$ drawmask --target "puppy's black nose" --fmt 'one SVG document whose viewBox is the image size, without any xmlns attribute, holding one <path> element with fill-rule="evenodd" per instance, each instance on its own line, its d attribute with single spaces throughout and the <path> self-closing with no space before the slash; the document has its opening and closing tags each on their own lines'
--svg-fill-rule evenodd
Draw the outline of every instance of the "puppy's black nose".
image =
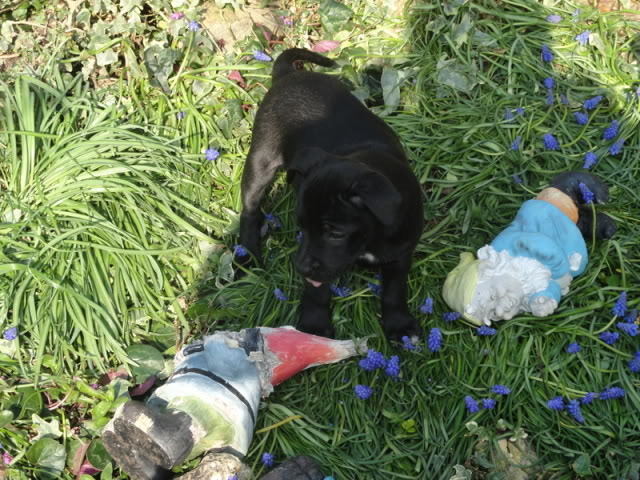
<svg viewBox="0 0 640 480">
<path fill-rule="evenodd" d="M 297 268 L 300 273 L 307 276 L 314 272 L 319 266 L 319 262 L 318 261 L 308 257 L 298 260 L 297 264 Z"/>
</svg>

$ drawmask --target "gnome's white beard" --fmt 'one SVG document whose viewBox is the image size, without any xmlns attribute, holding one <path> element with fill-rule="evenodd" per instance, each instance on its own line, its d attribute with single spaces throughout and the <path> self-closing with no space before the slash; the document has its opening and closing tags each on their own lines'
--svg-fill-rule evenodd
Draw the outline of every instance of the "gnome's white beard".
<svg viewBox="0 0 640 480">
<path fill-rule="evenodd" d="M 478 250 L 477 255 L 479 260 L 478 281 L 471 303 L 465 307 L 465 312 L 481 320 L 488 325 L 494 320 L 510 319 L 521 312 L 531 312 L 529 298 L 532 294 L 546 289 L 551 278 L 551 271 L 542 263 L 534 259 L 526 257 L 512 257 L 506 249 L 498 253 L 490 244 Z M 568 288 L 569 277 L 563 289 Z"/>
</svg>

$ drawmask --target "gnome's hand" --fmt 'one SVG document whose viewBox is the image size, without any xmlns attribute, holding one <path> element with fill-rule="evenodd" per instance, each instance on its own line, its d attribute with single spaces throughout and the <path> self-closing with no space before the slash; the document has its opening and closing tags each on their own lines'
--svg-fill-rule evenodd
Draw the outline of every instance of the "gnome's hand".
<svg viewBox="0 0 640 480">
<path fill-rule="evenodd" d="M 558 306 L 558 302 L 554 299 L 549 297 L 543 296 L 539 296 L 530 301 L 530 305 L 531 311 L 534 316 L 541 317 L 545 317 L 553 313 Z"/>
</svg>

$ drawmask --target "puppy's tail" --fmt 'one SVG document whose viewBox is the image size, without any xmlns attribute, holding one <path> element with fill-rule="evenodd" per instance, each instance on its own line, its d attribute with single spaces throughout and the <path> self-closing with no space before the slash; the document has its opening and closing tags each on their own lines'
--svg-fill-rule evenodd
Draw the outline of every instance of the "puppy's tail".
<svg viewBox="0 0 640 480">
<path fill-rule="evenodd" d="M 317 53 L 305 49 L 297 48 L 292 48 L 281 53 L 275 62 L 272 72 L 272 80 L 274 83 L 281 78 L 290 73 L 297 71 L 294 63 L 299 61 L 308 62 L 327 67 L 333 67 L 337 65 L 335 61 Z"/>
</svg>

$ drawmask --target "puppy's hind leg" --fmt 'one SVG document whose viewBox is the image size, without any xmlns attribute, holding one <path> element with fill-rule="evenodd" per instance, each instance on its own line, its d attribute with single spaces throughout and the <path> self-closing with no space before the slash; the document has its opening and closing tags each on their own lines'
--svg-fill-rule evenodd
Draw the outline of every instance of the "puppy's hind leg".
<svg viewBox="0 0 640 480">
<path fill-rule="evenodd" d="M 269 148 L 256 148 L 252 145 L 244 168 L 241 185 L 242 209 L 240 220 L 240 243 L 259 262 L 261 261 L 260 240 L 260 230 L 264 219 L 260 210 L 261 203 L 268 188 L 271 184 L 279 168 L 282 164 L 282 154 Z"/>
</svg>

